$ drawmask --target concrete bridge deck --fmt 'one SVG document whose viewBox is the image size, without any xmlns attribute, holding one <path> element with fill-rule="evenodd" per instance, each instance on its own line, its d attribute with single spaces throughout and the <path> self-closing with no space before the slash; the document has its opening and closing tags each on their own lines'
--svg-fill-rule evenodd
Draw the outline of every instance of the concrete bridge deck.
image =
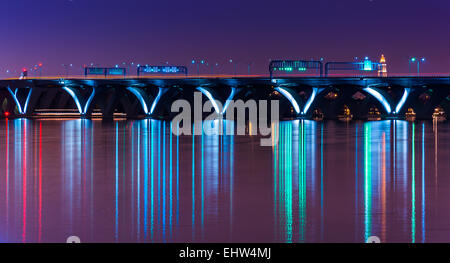
<svg viewBox="0 0 450 263">
<path fill-rule="evenodd" d="M 12 79 L 0 80 L 0 112 L 3 116 L 7 113 L 12 117 L 33 116 L 37 110 L 46 109 L 56 110 L 61 109 L 74 109 L 83 117 L 90 117 L 93 111 L 100 111 L 105 118 L 112 117 L 115 112 L 125 113 L 129 117 L 144 117 L 171 118 L 170 104 L 177 99 L 185 99 L 191 102 L 194 91 L 202 92 L 205 100 L 215 100 L 224 106 L 227 100 L 271 100 L 275 99 L 280 100 L 280 115 L 294 117 L 310 117 L 314 109 L 320 109 L 326 118 L 335 119 L 345 105 L 349 107 L 356 118 L 365 118 L 370 107 L 377 107 L 384 117 L 402 117 L 408 108 L 414 109 L 418 118 L 429 119 L 435 108 L 439 106 L 449 112 L 450 77 L 304 77 L 276 77 L 272 79 L 265 76 L 247 76 L 243 77 L 219 76 L 212 77 L 208 76 L 187 77 L 95 78 L 56 78 Z M 226 108 L 216 108 L 217 112 L 226 114 Z"/>
</svg>

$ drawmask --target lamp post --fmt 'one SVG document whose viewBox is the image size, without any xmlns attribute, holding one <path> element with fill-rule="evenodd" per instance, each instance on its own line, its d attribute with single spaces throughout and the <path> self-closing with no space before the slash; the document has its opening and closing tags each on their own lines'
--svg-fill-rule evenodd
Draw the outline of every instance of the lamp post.
<svg viewBox="0 0 450 263">
<path fill-rule="evenodd" d="M 66 78 L 68 78 L 69 74 L 69 70 L 72 66 L 73 68 L 73 64 L 62 64 L 62 65 L 66 70 Z"/>
<path fill-rule="evenodd" d="M 199 73 L 199 69 L 200 63 L 203 64 L 205 63 L 204 60 L 201 60 L 199 64 L 199 61 L 193 60 L 192 60 L 192 64 L 195 64 L 197 68 L 197 75 L 201 75 Z"/>
<path fill-rule="evenodd" d="M 39 74 L 41 78 L 42 76 L 42 71 L 43 63 L 39 62 L 41 63 L 38 63 Z"/>
<path fill-rule="evenodd" d="M 249 62 L 247 65 L 247 69 L 248 73 L 247 71 L 248 75 L 250 75 L 251 71 L 251 67 L 253 64 L 253 62 Z"/>
<path fill-rule="evenodd" d="M 214 75 L 214 68 L 219 66 L 219 63 L 215 62 L 217 63 L 212 63 L 211 66 L 211 75 Z"/>
<path fill-rule="evenodd" d="M 122 67 L 126 69 L 126 73 L 129 74 L 130 72 L 130 64 L 126 62 L 122 62 Z"/>
<path fill-rule="evenodd" d="M 417 67 L 418 77 L 420 74 L 420 64 L 421 62 L 425 62 L 426 60 L 423 56 L 421 59 L 417 61 Z"/>
<path fill-rule="evenodd" d="M 408 63 L 409 67 L 409 71 L 408 69 L 409 74 L 411 74 L 411 63 L 413 63 L 417 60 L 415 59 L 417 58 L 413 57 L 409 59 L 409 65 Z"/>
<path fill-rule="evenodd" d="M 419 59 L 415 57 L 413 57 L 409 59 L 409 73 L 411 73 L 411 64 L 417 63 L 417 76 L 420 76 L 420 65 L 421 61 L 422 63 L 426 61 L 427 60 L 423 57 Z"/>
<path fill-rule="evenodd" d="M 233 59 L 230 59 L 229 61 L 234 67 L 234 76 L 238 75 L 237 74 L 237 64 L 235 63 L 233 63 Z"/>
</svg>

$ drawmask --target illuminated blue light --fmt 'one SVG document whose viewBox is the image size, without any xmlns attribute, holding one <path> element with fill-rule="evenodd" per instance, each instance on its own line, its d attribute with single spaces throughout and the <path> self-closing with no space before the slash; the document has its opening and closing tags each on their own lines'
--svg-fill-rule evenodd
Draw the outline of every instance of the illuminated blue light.
<svg viewBox="0 0 450 263">
<path fill-rule="evenodd" d="M 81 103 L 75 92 L 72 88 L 68 87 L 63 87 L 64 90 L 69 93 L 69 94 L 74 100 L 78 110 L 80 114 L 85 115 L 95 95 L 95 87 L 93 90 L 91 94 L 85 104 L 83 108 L 81 104 Z"/>
<path fill-rule="evenodd" d="M 25 104 L 23 109 L 23 113 L 24 115 L 27 111 L 28 104 L 32 91 L 32 89 L 30 89 L 26 99 Z"/>
<path fill-rule="evenodd" d="M 147 104 L 145 100 L 137 88 L 132 87 L 128 87 L 127 90 L 128 90 L 135 95 L 140 103 L 141 103 L 144 113 L 147 114 L 149 113 Z"/>
<path fill-rule="evenodd" d="M 286 97 L 291 103 L 295 110 L 298 115 L 300 112 L 300 107 L 296 100 L 294 98 L 286 89 L 279 87 L 278 87 L 274 89 L 276 90 Z"/>
<path fill-rule="evenodd" d="M 410 89 L 409 88 L 405 88 L 404 93 L 398 104 L 395 109 L 395 112 L 393 113 L 399 113 L 401 109 L 404 105 L 410 92 Z"/>
<path fill-rule="evenodd" d="M 363 90 L 367 92 L 376 98 L 383 106 L 386 110 L 388 114 L 390 114 L 392 110 L 391 109 L 389 102 L 384 98 L 382 94 L 379 93 L 379 92 L 372 88 L 368 87 Z"/>
<path fill-rule="evenodd" d="M 214 108 L 216 113 L 219 114 L 220 114 L 221 111 L 219 106 L 216 101 L 213 97 L 211 93 L 207 90 L 201 87 L 198 87 L 197 90 L 198 90 L 204 94 L 211 102 Z"/>
<path fill-rule="evenodd" d="M 371 60 L 370 60 L 366 57 L 364 62 L 364 66 L 363 70 L 366 71 L 371 71 L 373 70 L 373 66 Z"/>
<path fill-rule="evenodd" d="M 116 241 L 118 240 L 119 226 L 119 175 L 119 168 L 118 141 L 118 122 L 116 122 L 115 133 L 115 184 L 115 237 Z"/>
<path fill-rule="evenodd" d="M 118 65 L 116 65 L 116 68 L 113 68 L 107 69 L 107 75 L 124 75 L 126 74 L 126 70 L 123 68 L 118 68 Z"/>
<path fill-rule="evenodd" d="M 308 111 L 316 96 L 318 91 L 318 88 L 313 88 L 313 89 L 312 93 L 310 97 L 306 103 L 303 111 L 302 114 L 306 114 Z"/>
<path fill-rule="evenodd" d="M 95 88 L 93 88 L 92 92 L 86 103 L 84 108 L 84 112 L 82 113 L 86 114 L 89 107 L 95 95 Z"/>
<path fill-rule="evenodd" d="M 19 101 L 18 102 L 18 98 L 17 98 L 15 93 L 11 91 L 13 90 L 10 89 L 10 87 L 8 87 L 8 90 L 12 96 L 15 101 L 19 111 L 19 113 L 23 114 L 22 108 Z"/>
<path fill-rule="evenodd" d="M 83 109 L 78 98 L 75 93 L 71 88 L 67 87 L 63 87 L 64 90 L 69 93 L 69 95 L 73 98 L 76 105 L 80 114 L 83 114 Z"/>
<path fill-rule="evenodd" d="M 233 87 L 231 91 L 230 95 L 227 100 L 222 111 L 222 114 L 226 114 L 225 113 L 229 105 L 233 99 L 235 95 L 237 89 Z"/>
<path fill-rule="evenodd" d="M 187 73 L 187 69 L 185 67 L 181 66 L 151 66 L 147 65 L 145 66 L 138 66 L 138 71 L 144 73 L 184 73 L 186 74 Z M 196 61 L 193 61 L 193 65 L 195 62 Z"/>
<path fill-rule="evenodd" d="M 150 110 L 150 114 L 154 114 L 153 113 L 161 97 L 163 92 L 161 88 L 160 87 L 157 95 L 153 102 Z"/>
<path fill-rule="evenodd" d="M 15 92 L 13 92 L 8 86 L 8 90 L 9 92 L 12 96 L 17 106 L 18 110 L 20 114 L 25 114 L 27 109 L 28 103 L 32 92 L 32 88 L 31 87 L 28 94 L 23 108 L 22 107 L 17 97 L 17 88 Z"/>
</svg>

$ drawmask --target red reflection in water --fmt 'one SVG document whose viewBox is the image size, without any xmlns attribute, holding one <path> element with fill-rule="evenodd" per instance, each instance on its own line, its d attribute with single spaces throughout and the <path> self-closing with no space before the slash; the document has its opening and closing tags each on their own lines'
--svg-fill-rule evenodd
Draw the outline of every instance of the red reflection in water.
<svg viewBox="0 0 450 263">
<path fill-rule="evenodd" d="M 371 234 L 380 236 L 385 242 L 410 241 L 412 224 L 411 215 L 411 196 L 418 186 L 428 198 L 421 201 L 420 232 L 415 233 L 417 240 L 438 241 L 450 241 L 450 237 L 432 229 L 445 229 L 450 227 L 450 213 L 447 208 L 450 194 L 450 182 L 441 176 L 435 185 L 439 173 L 445 173 L 450 168 L 448 163 L 436 161 L 450 159 L 450 126 L 444 123 L 434 127 L 428 122 L 424 123 L 424 152 L 436 153 L 429 160 L 423 159 L 424 181 L 432 183 L 429 188 L 421 184 L 411 185 L 412 175 L 409 160 L 418 159 L 411 150 L 411 125 L 398 120 L 396 126 L 391 121 L 372 122 L 365 124 L 326 122 L 320 124 L 309 121 L 283 122 L 272 127 L 280 136 L 280 143 L 272 147 L 260 147 L 258 136 L 197 136 L 194 141 L 190 136 L 177 137 L 169 133 L 170 124 L 147 120 L 130 122 L 106 123 L 87 120 L 47 121 L 15 120 L 0 123 L 0 158 L 4 158 L 0 165 L 0 195 L 0 210 L 6 212 L 0 218 L 0 241 L 21 242 L 64 242 L 68 235 L 78 235 L 85 242 L 145 242 L 345 242 L 363 242 L 366 218 L 370 224 Z M 373 179 L 369 185 L 364 186 L 363 169 L 370 171 Z M 365 201 L 371 201 L 371 209 L 366 215 L 364 209 Z M 370 126 L 371 136 L 364 136 L 364 125 Z M 371 145 L 370 152 L 365 153 L 364 140 Z M 364 153 L 372 158 L 370 163 L 364 163 Z M 437 131 L 441 147 L 437 151 Z"/>
<path fill-rule="evenodd" d="M 23 136 L 22 134 L 23 142 L 23 148 L 22 152 L 23 156 L 22 163 L 23 170 L 22 171 L 22 181 L 23 185 L 22 189 L 23 197 L 22 195 L 23 209 L 23 227 L 22 238 L 22 242 L 26 242 L 26 237 L 27 205 L 27 153 L 27 135 L 26 137 L 27 130 L 26 121 L 24 121 L 23 124 Z"/>
<path fill-rule="evenodd" d="M 38 228 L 39 226 L 38 235 L 38 242 L 41 242 L 42 232 L 42 122 L 40 122 L 39 125 L 39 174 L 39 178 L 38 197 L 39 201 L 38 222 Z"/>
</svg>

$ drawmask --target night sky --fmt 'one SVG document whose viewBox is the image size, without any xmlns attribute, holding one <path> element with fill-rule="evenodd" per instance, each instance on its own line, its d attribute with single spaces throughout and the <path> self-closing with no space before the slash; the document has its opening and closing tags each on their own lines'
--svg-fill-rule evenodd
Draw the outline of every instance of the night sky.
<svg viewBox="0 0 450 263">
<path fill-rule="evenodd" d="M 232 73 L 232 65 L 227 61 L 231 58 L 238 63 L 238 73 L 247 73 L 247 63 L 252 62 L 252 73 L 266 74 L 269 59 L 317 59 L 350 61 L 357 57 L 368 56 L 377 61 L 383 52 L 387 59 L 389 72 L 403 73 L 408 71 L 408 58 L 412 56 L 426 57 L 427 61 L 422 67 L 423 72 L 450 73 L 450 0 L 264 0 L 229 0 L 225 1 L 211 0 L 51 0 L 2 0 L 0 20 L 0 77 L 13 76 L 23 68 L 42 62 L 44 74 L 60 74 L 65 71 L 61 64 L 73 64 L 74 68 L 71 73 L 80 73 L 82 64 L 93 63 L 104 66 L 111 66 L 124 62 L 132 62 L 144 64 L 159 64 L 164 63 L 188 65 L 192 71 L 191 59 L 204 59 L 210 63 L 219 63 L 219 73 Z M 203 68 L 201 72 L 208 73 L 210 69 Z M 7 75 L 6 70 L 14 72 Z"/>
</svg>

